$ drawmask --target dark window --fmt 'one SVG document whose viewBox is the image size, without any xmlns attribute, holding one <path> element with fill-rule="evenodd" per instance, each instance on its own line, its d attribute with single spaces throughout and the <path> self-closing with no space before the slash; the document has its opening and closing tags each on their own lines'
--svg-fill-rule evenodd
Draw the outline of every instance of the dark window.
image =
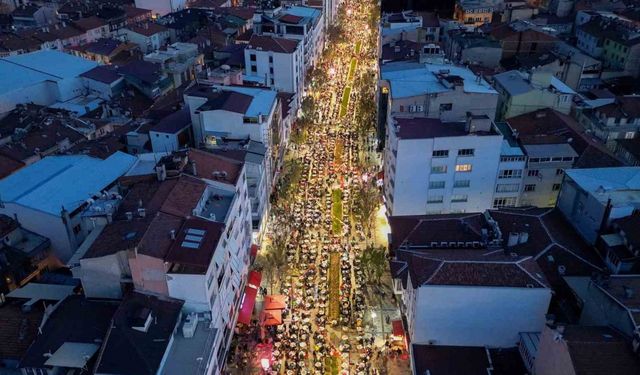
<svg viewBox="0 0 640 375">
<path fill-rule="evenodd" d="M 256 73 L 257 71 L 257 67 L 254 65 L 252 65 L 251 68 L 251 72 L 252 72 Z"/>
<path fill-rule="evenodd" d="M 527 192 L 531 192 L 535 191 L 536 187 L 536 185 L 534 184 L 527 184 L 526 186 L 525 184 L 524 191 Z"/>
<path fill-rule="evenodd" d="M 435 157 L 448 157 L 449 151 L 447 150 L 435 150 L 432 152 L 432 156 Z"/>
<path fill-rule="evenodd" d="M 528 171 L 528 175 L 529 177 L 538 176 L 539 174 L 539 170 L 530 170 Z"/>
<path fill-rule="evenodd" d="M 452 103 L 442 103 L 444 104 L 440 104 L 440 111 L 451 111 L 452 109 Z"/>
<path fill-rule="evenodd" d="M 256 61 L 256 57 L 257 58 L 255 54 L 250 54 L 250 61 Z"/>
</svg>

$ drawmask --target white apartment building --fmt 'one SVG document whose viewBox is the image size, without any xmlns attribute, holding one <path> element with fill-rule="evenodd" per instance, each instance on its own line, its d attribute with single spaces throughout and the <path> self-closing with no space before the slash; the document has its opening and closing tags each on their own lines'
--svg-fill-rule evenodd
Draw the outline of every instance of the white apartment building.
<svg viewBox="0 0 640 375">
<path fill-rule="evenodd" d="M 263 10 L 263 13 L 255 13 L 253 21 L 254 29 L 254 33 L 260 35 L 273 35 L 289 39 L 302 40 L 305 65 L 306 68 L 316 64 L 324 48 L 325 36 L 324 14 L 321 10 L 305 6 L 286 6 L 273 9 Z"/>
<path fill-rule="evenodd" d="M 146 291 L 184 300 L 184 313 L 193 314 L 194 319 L 206 321 L 209 328 L 209 338 L 195 347 L 190 347 L 175 350 L 192 350 L 194 357 L 204 358 L 191 373 L 204 374 L 219 374 L 223 365 L 236 322 L 248 271 L 251 242 L 251 209 L 244 163 L 203 151 L 191 149 L 186 153 L 176 153 L 163 157 L 156 163 L 141 159 L 121 181 L 124 197 L 111 223 L 99 228 L 96 236 L 92 236 L 82 247 L 84 254 L 72 272 L 81 279 L 87 296 L 105 298 L 121 298 L 126 285 L 132 285 L 137 290 Z M 163 373 L 172 374 L 184 363 L 168 361 Z M 176 353 L 178 359 L 184 354 Z"/>
<path fill-rule="evenodd" d="M 256 184 L 266 188 L 266 197 L 270 195 L 275 169 L 283 155 L 281 150 L 286 143 L 286 132 L 283 125 L 282 116 L 282 109 L 275 90 L 252 87 L 228 86 L 197 86 L 185 93 L 185 101 L 190 110 L 196 144 L 211 149 L 219 148 L 230 142 L 258 142 L 264 146 L 264 161 L 260 160 L 259 165 L 264 165 L 264 171 L 258 170 L 250 176 Z M 263 209 L 265 203 L 254 204 L 254 213 L 263 217 L 268 210 Z M 262 171 L 266 179 L 266 183 L 262 186 Z M 253 197 L 263 196 L 263 193 L 256 192 Z"/>
<path fill-rule="evenodd" d="M 487 116 L 469 116 L 466 122 L 454 123 L 444 123 L 437 119 L 419 118 L 393 118 L 388 129 L 384 160 L 384 169 L 385 175 L 384 194 L 388 216 L 416 215 L 461 212 L 480 212 L 492 207 L 496 180 L 501 158 L 503 136 L 498 132 L 493 123 Z"/>
<path fill-rule="evenodd" d="M 271 36 L 259 35 L 254 34 L 249 41 L 247 47 L 244 51 L 246 72 L 245 73 L 251 81 L 259 82 L 278 91 L 295 94 L 297 104 L 301 101 L 304 84 L 304 59 L 303 46 L 300 41 L 293 39 L 288 39 Z"/>
<path fill-rule="evenodd" d="M 493 121 L 498 100 L 498 93 L 481 76 L 477 76 L 469 69 L 449 64 L 426 64 L 411 62 L 398 62 L 381 65 L 381 92 L 389 94 L 389 98 L 387 114 L 388 118 L 413 117 L 421 117 L 439 119 L 445 122 L 466 121 L 468 112 L 478 115 L 486 115 Z"/>
<path fill-rule="evenodd" d="M 504 258 L 497 260 L 447 260 L 447 257 L 402 250 L 402 259 L 411 259 L 403 265 L 409 270 L 404 273 L 402 300 L 407 320 L 409 338 L 415 344 L 453 346 L 466 346 L 513 347 L 517 345 L 520 332 L 538 332 L 543 329 L 551 297 L 551 291 L 542 272 L 531 257 Z"/>
</svg>

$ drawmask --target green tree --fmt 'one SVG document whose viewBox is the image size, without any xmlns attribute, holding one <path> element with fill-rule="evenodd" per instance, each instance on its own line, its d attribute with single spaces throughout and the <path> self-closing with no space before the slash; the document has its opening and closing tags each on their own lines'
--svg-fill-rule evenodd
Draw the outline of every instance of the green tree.
<svg viewBox="0 0 640 375">
<path fill-rule="evenodd" d="M 356 214 L 362 218 L 362 224 L 365 231 L 365 237 L 369 240 L 375 220 L 375 214 L 379 206 L 379 192 L 377 188 L 369 183 L 359 185 L 355 192 L 354 209 Z"/>
<path fill-rule="evenodd" d="M 279 282 L 279 275 L 282 275 L 287 265 L 287 241 L 288 237 L 286 229 L 282 229 L 275 232 L 267 248 L 267 253 L 265 257 L 266 264 L 265 267 L 269 270 L 270 276 L 270 292 L 273 293 L 274 281 Z"/>
</svg>

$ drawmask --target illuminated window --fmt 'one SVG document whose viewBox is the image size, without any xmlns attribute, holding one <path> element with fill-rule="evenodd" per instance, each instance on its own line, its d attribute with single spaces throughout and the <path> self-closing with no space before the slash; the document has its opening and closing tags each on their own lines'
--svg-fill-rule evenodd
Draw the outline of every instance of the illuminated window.
<svg viewBox="0 0 640 375">
<path fill-rule="evenodd" d="M 470 172 L 472 169 L 472 165 L 470 164 L 458 164 L 455 169 L 457 173 L 458 172 Z"/>
</svg>

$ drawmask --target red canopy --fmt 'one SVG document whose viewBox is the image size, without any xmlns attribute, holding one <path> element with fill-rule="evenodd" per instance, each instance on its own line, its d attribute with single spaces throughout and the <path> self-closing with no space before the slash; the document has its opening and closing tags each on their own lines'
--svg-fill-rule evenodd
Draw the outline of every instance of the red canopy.
<svg viewBox="0 0 640 375">
<path fill-rule="evenodd" d="M 256 271 L 250 271 L 248 275 L 247 286 L 249 286 L 257 290 L 260 286 L 261 280 L 261 273 Z"/>
<path fill-rule="evenodd" d="M 264 310 L 262 314 L 261 315 L 261 321 L 263 326 L 271 326 L 278 325 L 282 324 L 282 317 L 281 310 Z"/>
<path fill-rule="evenodd" d="M 392 323 L 392 332 L 394 336 L 400 336 L 404 337 L 405 334 L 404 331 L 402 320 L 393 320 Z"/>
<path fill-rule="evenodd" d="M 274 310 L 278 309 L 281 310 L 286 308 L 287 306 L 286 301 L 286 297 L 283 295 L 269 295 L 265 297 L 264 302 L 263 309 L 266 310 Z"/>
<path fill-rule="evenodd" d="M 241 304 L 240 311 L 238 317 L 238 322 L 246 325 L 250 324 L 256 297 L 257 289 L 247 286 L 245 290 L 244 296 Z"/>
<path fill-rule="evenodd" d="M 258 250 L 259 249 L 258 245 L 254 244 L 252 244 L 250 250 L 250 255 L 253 259 L 254 258 L 257 256 Z"/>
</svg>

